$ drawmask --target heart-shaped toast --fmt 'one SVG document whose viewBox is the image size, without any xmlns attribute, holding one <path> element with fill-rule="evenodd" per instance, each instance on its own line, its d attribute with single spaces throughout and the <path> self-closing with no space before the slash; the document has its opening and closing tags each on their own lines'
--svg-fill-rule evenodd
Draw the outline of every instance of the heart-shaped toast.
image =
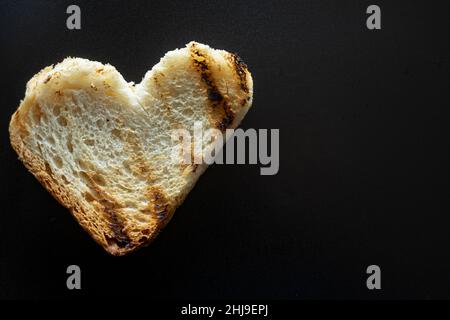
<svg viewBox="0 0 450 320">
<path fill-rule="evenodd" d="M 253 85 L 251 75 L 244 63 L 234 54 L 191 41 L 185 48 L 168 52 L 145 76 L 139 84 L 128 83 L 113 66 L 78 58 L 68 58 L 54 66 L 47 67 L 34 76 L 27 84 L 25 97 L 11 119 L 9 128 L 11 144 L 27 168 L 63 206 L 69 209 L 84 229 L 108 252 L 114 255 L 123 255 L 149 243 L 169 220 L 206 168 L 207 164 L 186 164 L 172 160 L 174 143 L 170 133 L 175 129 L 193 130 L 194 124 L 200 122 L 204 128 L 216 128 L 222 131 L 239 125 L 252 103 Z M 202 146 L 200 153 L 204 152 L 216 142 L 210 141 Z"/>
</svg>

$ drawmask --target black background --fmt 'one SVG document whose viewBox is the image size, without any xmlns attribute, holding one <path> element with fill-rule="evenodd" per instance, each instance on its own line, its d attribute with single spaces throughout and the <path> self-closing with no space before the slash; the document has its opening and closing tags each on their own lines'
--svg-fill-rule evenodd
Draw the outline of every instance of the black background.
<svg viewBox="0 0 450 320">
<path fill-rule="evenodd" d="M 2 1 L 0 14 L 2 99 L 1 122 L 0 298 L 37 298 L 138 296 L 152 298 L 203 299 L 218 298 L 285 299 L 328 298 L 335 299 L 450 298 L 450 243 L 448 111 L 450 82 L 449 11 L 444 3 L 424 1 L 375 1 L 382 9 L 382 30 L 371 31 L 366 28 L 366 9 L 373 1 L 220 1 Z M 166 51 L 183 46 L 192 39 L 219 48 L 237 52 L 249 66 L 254 78 L 254 103 L 241 128 L 280 128 L 280 172 L 274 176 L 260 176 L 257 165 L 216 165 L 209 168 L 166 228 L 150 246 L 126 257 L 109 257 L 77 224 L 66 209 L 58 204 L 23 166 L 10 146 L 7 129 L 10 117 L 23 97 L 26 82 L 43 67 L 60 61 L 67 56 L 78 56 L 114 65 L 128 81 L 138 82 Z M 81 6 L 83 29 L 70 31 L 66 27 L 66 8 L 71 3 Z M 82 271 L 82 291 L 66 290 L 66 266 L 78 264 Z M 380 265 L 382 273 L 382 290 L 369 291 L 366 287 L 366 267 L 372 264 Z"/>
</svg>

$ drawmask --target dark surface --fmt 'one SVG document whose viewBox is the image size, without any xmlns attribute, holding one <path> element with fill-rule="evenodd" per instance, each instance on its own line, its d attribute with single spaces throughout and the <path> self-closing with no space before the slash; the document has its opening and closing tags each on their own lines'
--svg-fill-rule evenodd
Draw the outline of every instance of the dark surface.
<svg viewBox="0 0 450 320">
<path fill-rule="evenodd" d="M 223 1 L 129 2 L 75 1 L 82 9 L 82 30 L 70 31 L 65 27 L 66 7 L 73 2 L 2 1 L 0 18 L 2 87 L 1 135 L 0 298 L 22 298 L 136 295 L 155 298 L 450 298 L 450 242 L 448 113 L 450 64 L 448 7 L 433 1 L 375 1 L 382 8 L 382 31 L 368 31 L 365 10 L 372 1 L 241 1 L 232 3 Z M 274 176 L 260 176 L 257 165 L 217 165 L 209 168 L 166 228 L 152 245 L 126 257 L 109 257 L 77 224 L 66 209 L 59 205 L 23 166 L 10 146 L 7 129 L 9 119 L 23 97 L 26 82 L 39 70 L 68 56 L 78 56 L 113 64 L 129 81 L 138 82 L 166 51 L 182 46 L 191 40 L 238 52 L 250 68 L 255 81 L 254 105 L 242 124 L 242 128 L 280 128 L 280 173 Z M 82 291 L 74 292 L 66 289 L 66 266 L 77 263 L 82 269 Z M 380 265 L 382 272 L 382 291 L 366 290 L 366 267 L 371 264 Z"/>
</svg>

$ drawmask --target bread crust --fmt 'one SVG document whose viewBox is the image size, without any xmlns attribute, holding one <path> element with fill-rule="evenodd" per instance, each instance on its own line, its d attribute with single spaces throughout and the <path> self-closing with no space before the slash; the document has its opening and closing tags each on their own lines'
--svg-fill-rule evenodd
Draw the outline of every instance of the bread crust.
<svg viewBox="0 0 450 320">
<path fill-rule="evenodd" d="M 172 217 L 176 209 L 183 201 L 195 184 L 199 177 L 207 168 L 206 164 L 195 165 L 190 173 L 190 178 L 176 197 L 172 198 L 166 194 L 165 190 L 149 182 L 145 197 L 149 200 L 147 207 L 140 209 L 144 213 L 148 213 L 153 219 L 140 234 L 145 233 L 145 237 L 139 237 L 127 231 L 128 226 L 123 222 L 122 213 L 118 214 L 120 207 L 117 200 L 110 195 L 104 188 L 95 181 L 95 177 L 89 174 L 85 174 L 85 183 L 98 197 L 93 207 L 86 206 L 81 203 L 78 195 L 72 192 L 70 183 L 66 183 L 52 171 L 52 166 L 27 145 L 27 140 L 30 133 L 29 120 L 30 112 L 38 119 L 43 115 L 36 98 L 44 93 L 39 87 L 52 81 L 52 77 L 61 77 L 58 73 L 67 71 L 63 66 L 57 72 L 51 67 L 46 68 L 32 78 L 28 84 L 25 99 L 12 116 L 9 127 L 11 145 L 25 166 L 60 204 L 67 208 L 83 228 L 99 244 L 109 253 L 116 256 L 125 255 L 151 243 Z M 191 41 L 187 46 L 194 68 L 198 73 L 198 78 L 204 87 L 211 105 L 208 111 L 211 125 L 223 131 L 228 128 L 235 128 L 242 119 L 252 102 L 253 85 L 251 76 L 245 64 L 234 54 L 217 50 L 215 58 L 210 57 L 212 48 Z M 224 64 L 213 65 L 221 56 L 230 69 L 226 71 L 233 73 L 232 82 L 236 94 L 232 98 L 215 84 L 220 78 Z M 63 84 L 62 87 L 54 91 L 56 95 L 62 96 L 65 88 Z M 105 71 L 99 63 L 95 72 L 100 75 Z M 237 109 L 236 96 L 240 96 Z M 98 90 L 92 82 L 91 89 Z M 144 163 L 138 160 L 137 165 Z"/>
</svg>

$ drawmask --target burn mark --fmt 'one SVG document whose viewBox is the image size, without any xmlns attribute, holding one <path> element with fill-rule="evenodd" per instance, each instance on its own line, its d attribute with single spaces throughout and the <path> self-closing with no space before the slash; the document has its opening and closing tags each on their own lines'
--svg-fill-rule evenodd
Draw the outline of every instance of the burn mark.
<svg viewBox="0 0 450 320">
<path fill-rule="evenodd" d="M 216 101 L 220 102 L 223 98 L 223 96 L 218 91 L 212 90 L 209 87 L 208 89 L 208 99 L 212 101 Z"/>
<path fill-rule="evenodd" d="M 52 76 L 52 74 L 48 75 L 50 76 L 47 76 L 43 83 L 46 84 L 51 80 Z"/>
<path fill-rule="evenodd" d="M 204 53 L 203 54 L 194 42 L 191 46 L 191 55 L 193 59 L 194 64 L 199 72 L 200 72 L 201 78 L 207 87 L 208 99 L 214 102 L 219 102 L 224 99 L 223 95 L 219 91 L 212 78 L 211 71 L 207 63 L 207 58 Z"/>
<path fill-rule="evenodd" d="M 47 84 L 53 77 L 57 77 L 57 79 L 60 75 L 60 73 L 59 72 L 55 72 L 50 74 L 49 74 L 43 82 L 43 84 Z"/>
<path fill-rule="evenodd" d="M 128 236 L 124 231 L 123 221 L 120 218 L 113 207 L 110 207 L 110 203 L 107 201 L 101 201 L 101 203 L 104 207 L 104 211 L 108 220 L 110 229 L 111 229 L 114 235 L 114 239 L 110 239 L 116 243 L 119 248 L 127 248 L 131 246 L 131 240 Z"/>
<path fill-rule="evenodd" d="M 118 213 L 118 211 L 121 207 L 114 198 L 113 198 L 103 190 L 99 186 L 91 175 L 87 174 L 85 176 L 89 187 L 95 195 L 95 199 L 99 204 L 102 207 L 104 215 L 108 222 L 108 225 L 113 234 L 113 238 L 107 237 L 109 242 L 113 242 L 120 248 L 127 248 L 132 247 L 132 241 L 125 231 L 124 228 L 124 224 L 122 219 Z"/>
<path fill-rule="evenodd" d="M 163 191 L 155 186 L 151 186 L 148 191 L 147 196 L 149 200 L 149 205 L 141 211 L 146 214 L 150 214 L 160 221 L 164 221 L 168 218 L 171 207 L 167 197 Z"/>
<path fill-rule="evenodd" d="M 233 122 L 235 115 L 228 101 L 222 94 L 215 83 L 212 76 L 212 72 L 208 64 L 208 56 L 200 50 L 196 43 L 192 43 L 190 47 L 191 56 L 196 69 L 200 74 L 200 76 L 207 88 L 207 95 L 213 109 L 222 108 L 223 114 L 220 119 L 216 122 L 216 127 L 223 131 Z"/>
<path fill-rule="evenodd" d="M 229 56 L 230 61 L 232 64 L 234 68 L 234 70 L 239 79 L 239 83 L 241 90 L 245 92 L 245 93 L 249 93 L 249 89 L 247 83 L 247 70 L 248 70 L 247 66 L 243 60 L 235 53 L 230 53 Z"/>
</svg>

